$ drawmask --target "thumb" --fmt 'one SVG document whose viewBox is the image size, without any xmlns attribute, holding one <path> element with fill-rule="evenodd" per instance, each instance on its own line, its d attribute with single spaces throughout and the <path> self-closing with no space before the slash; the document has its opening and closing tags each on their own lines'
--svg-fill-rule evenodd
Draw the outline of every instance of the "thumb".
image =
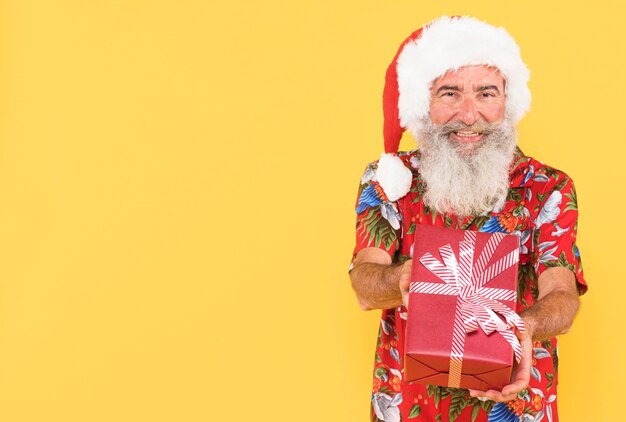
<svg viewBox="0 0 626 422">
<path fill-rule="evenodd" d="M 408 290 L 410 285 L 411 280 L 412 264 L 411 260 L 407 260 L 403 265 L 401 270 L 400 279 L 400 287 L 406 290 Z"/>
</svg>

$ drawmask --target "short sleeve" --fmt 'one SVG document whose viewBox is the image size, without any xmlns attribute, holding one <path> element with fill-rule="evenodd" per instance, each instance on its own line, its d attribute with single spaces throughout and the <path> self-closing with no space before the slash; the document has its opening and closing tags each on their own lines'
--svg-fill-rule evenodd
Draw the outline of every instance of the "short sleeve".
<svg viewBox="0 0 626 422">
<path fill-rule="evenodd" d="M 400 226 L 401 216 L 396 202 L 385 201 L 386 197 L 381 187 L 375 180 L 377 162 L 372 162 L 366 168 L 360 182 L 355 206 L 356 216 L 356 243 L 352 257 L 353 263 L 358 251 L 367 247 L 377 247 L 388 253 L 393 260 L 396 253 L 400 247 Z"/>
<path fill-rule="evenodd" d="M 566 267 L 573 271 L 576 277 L 578 291 L 580 295 L 584 294 L 588 288 L 584 278 L 579 248 L 576 244 L 578 213 L 576 193 L 573 182 L 565 173 L 558 172 L 555 186 L 543 195 L 543 203 L 535 220 L 535 225 L 533 259 L 537 277 L 547 269 L 553 267 Z"/>
</svg>

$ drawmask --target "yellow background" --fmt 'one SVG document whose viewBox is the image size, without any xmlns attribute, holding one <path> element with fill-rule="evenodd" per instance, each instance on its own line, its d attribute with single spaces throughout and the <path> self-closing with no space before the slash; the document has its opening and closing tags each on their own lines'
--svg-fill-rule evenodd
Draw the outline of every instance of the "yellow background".
<svg viewBox="0 0 626 422">
<path fill-rule="evenodd" d="M 441 14 L 468 14 L 505 27 L 516 39 L 531 70 L 532 109 L 520 126 L 520 145 L 526 153 L 567 172 L 575 180 L 579 199 L 579 244 L 590 289 L 571 332 L 560 340 L 559 410 L 563 421 L 606 421 L 623 414 L 622 388 L 626 374 L 623 357 L 624 259 L 624 103 L 626 98 L 624 5 L 617 1 L 505 2 L 345 1 L 292 2 L 275 0 L 238 2 L 134 0 L 76 1 L 0 0 L 0 421 L 365 421 L 368 417 L 372 365 L 379 313 L 359 310 L 346 273 L 354 241 L 354 203 L 362 170 L 383 150 L 381 97 L 384 73 L 400 42 L 413 30 Z M 402 141 L 404 149 L 414 148 L 409 136 Z"/>
</svg>

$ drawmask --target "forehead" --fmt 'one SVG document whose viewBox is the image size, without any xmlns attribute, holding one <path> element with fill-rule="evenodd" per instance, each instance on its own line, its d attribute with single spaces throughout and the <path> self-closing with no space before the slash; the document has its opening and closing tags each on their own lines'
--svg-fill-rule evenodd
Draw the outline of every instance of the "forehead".
<svg viewBox="0 0 626 422">
<path fill-rule="evenodd" d="M 504 88 L 504 79 L 500 72 L 496 67 L 484 65 L 472 65 L 470 66 L 464 66 L 457 69 L 449 71 L 440 77 L 434 80 L 432 85 L 432 89 L 436 89 L 443 85 L 448 85 L 463 86 L 468 85 L 468 88 L 475 86 L 480 86 L 495 85 L 501 88 Z"/>
</svg>

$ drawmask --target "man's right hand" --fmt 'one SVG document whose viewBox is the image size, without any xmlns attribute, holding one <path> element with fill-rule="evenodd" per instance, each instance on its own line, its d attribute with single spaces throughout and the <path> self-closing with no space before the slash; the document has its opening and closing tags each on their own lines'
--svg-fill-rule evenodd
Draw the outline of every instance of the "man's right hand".
<svg viewBox="0 0 626 422">
<path fill-rule="evenodd" d="M 404 306 L 408 308 L 409 293 L 409 289 L 411 280 L 412 268 L 412 259 L 411 259 L 402 264 L 402 266 L 399 281 L 399 285 L 402 296 L 402 301 Z"/>
<path fill-rule="evenodd" d="M 401 264 L 393 264 L 390 254 L 379 248 L 369 247 L 360 250 L 356 256 L 349 274 L 360 306 L 362 310 L 383 309 L 392 309 L 405 304 L 408 299 L 408 293 L 411 271 L 411 260 Z"/>
</svg>

